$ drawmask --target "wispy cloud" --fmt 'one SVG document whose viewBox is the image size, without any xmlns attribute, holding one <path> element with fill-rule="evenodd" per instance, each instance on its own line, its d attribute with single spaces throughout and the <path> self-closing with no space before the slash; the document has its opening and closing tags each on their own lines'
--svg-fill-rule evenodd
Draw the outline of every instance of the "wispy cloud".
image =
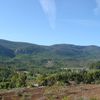
<svg viewBox="0 0 100 100">
<path fill-rule="evenodd" d="M 56 19 L 56 5 L 55 0 L 39 0 L 39 1 L 44 12 L 48 18 L 49 22 L 50 25 L 53 30 L 55 27 L 56 21 L 55 23 Z"/>
<path fill-rule="evenodd" d="M 100 12 L 100 0 L 96 0 L 96 9 L 95 7 L 94 12 L 97 16 Z"/>
</svg>

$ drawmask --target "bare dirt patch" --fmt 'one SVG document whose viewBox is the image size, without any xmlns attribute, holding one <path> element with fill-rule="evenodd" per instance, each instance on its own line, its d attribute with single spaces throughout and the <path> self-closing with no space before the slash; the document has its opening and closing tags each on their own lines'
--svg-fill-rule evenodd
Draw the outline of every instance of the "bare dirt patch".
<svg viewBox="0 0 100 100">
<path fill-rule="evenodd" d="M 89 100 L 91 98 L 97 98 L 95 99 L 100 100 L 100 85 L 75 85 L 77 86 L 72 86 L 60 87 L 62 86 L 58 87 L 57 86 L 51 87 L 45 87 L 29 88 L 17 89 L 5 91 L 6 92 L 0 92 L 0 100 L 63 100 L 63 97 L 64 98 L 66 97 L 69 100 L 80 100 L 81 97 L 85 99 L 85 100 Z M 67 99 L 64 99 L 65 100 Z"/>
</svg>

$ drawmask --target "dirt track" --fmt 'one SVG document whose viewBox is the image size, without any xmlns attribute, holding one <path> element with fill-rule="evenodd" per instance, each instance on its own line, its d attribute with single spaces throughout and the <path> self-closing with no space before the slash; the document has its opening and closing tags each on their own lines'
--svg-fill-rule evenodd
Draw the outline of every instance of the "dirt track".
<svg viewBox="0 0 100 100">
<path fill-rule="evenodd" d="M 46 89 L 45 87 L 37 88 L 31 89 L 33 88 L 28 88 L 20 89 L 12 90 L 4 92 L 0 92 L 0 100 L 51 100 L 50 98 L 54 97 L 53 98 L 53 100 L 62 100 L 62 98 L 66 97 L 70 98 L 67 100 L 79 100 L 82 96 L 85 100 L 89 100 L 91 98 L 97 98 L 97 100 L 100 100 L 100 85 L 81 85 L 79 86 L 70 86 L 62 88 L 59 88 L 56 92 L 55 88 L 52 93 L 48 94 L 46 94 Z M 61 90 L 61 91 L 57 93 L 57 91 L 59 91 L 60 90 Z"/>
</svg>

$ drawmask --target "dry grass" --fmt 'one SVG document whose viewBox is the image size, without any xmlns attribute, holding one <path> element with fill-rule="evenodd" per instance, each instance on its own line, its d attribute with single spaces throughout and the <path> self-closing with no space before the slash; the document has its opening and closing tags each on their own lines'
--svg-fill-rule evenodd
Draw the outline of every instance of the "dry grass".
<svg viewBox="0 0 100 100">
<path fill-rule="evenodd" d="M 51 87 L 50 87 L 32 88 L 34 89 L 30 88 L 26 88 L 22 90 L 21 89 L 17 90 L 17 92 L 13 90 L 14 91 L 8 91 L 0 93 L 0 95 L 1 99 L 0 100 L 96 100 L 100 100 L 100 85 L 83 85 L 73 86 L 69 86 L 63 87 L 65 86 L 59 86 L 55 85 Z"/>
</svg>

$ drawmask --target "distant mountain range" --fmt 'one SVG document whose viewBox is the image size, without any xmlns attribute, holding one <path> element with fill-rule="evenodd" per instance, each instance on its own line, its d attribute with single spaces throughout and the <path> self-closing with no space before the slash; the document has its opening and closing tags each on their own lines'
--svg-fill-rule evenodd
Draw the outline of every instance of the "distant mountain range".
<svg viewBox="0 0 100 100">
<path fill-rule="evenodd" d="M 29 43 L 21 42 L 14 42 L 6 40 L 4 40 L 0 39 L 0 59 L 4 58 L 8 58 L 12 61 L 15 61 L 16 58 L 18 62 L 19 61 L 23 61 L 23 58 L 25 62 L 27 61 L 32 62 L 33 60 L 33 62 L 37 60 L 38 66 L 40 65 L 41 66 L 46 66 L 49 60 L 50 61 L 53 63 L 52 66 L 54 65 L 55 67 L 59 62 L 59 66 L 65 66 L 63 67 L 67 66 L 71 67 L 78 66 L 87 66 L 90 62 L 99 61 L 100 59 L 100 47 L 98 46 L 90 45 L 92 46 L 82 46 L 66 44 L 57 44 L 49 46 L 39 45 Z M 11 60 L 12 58 L 13 60 Z"/>
</svg>

